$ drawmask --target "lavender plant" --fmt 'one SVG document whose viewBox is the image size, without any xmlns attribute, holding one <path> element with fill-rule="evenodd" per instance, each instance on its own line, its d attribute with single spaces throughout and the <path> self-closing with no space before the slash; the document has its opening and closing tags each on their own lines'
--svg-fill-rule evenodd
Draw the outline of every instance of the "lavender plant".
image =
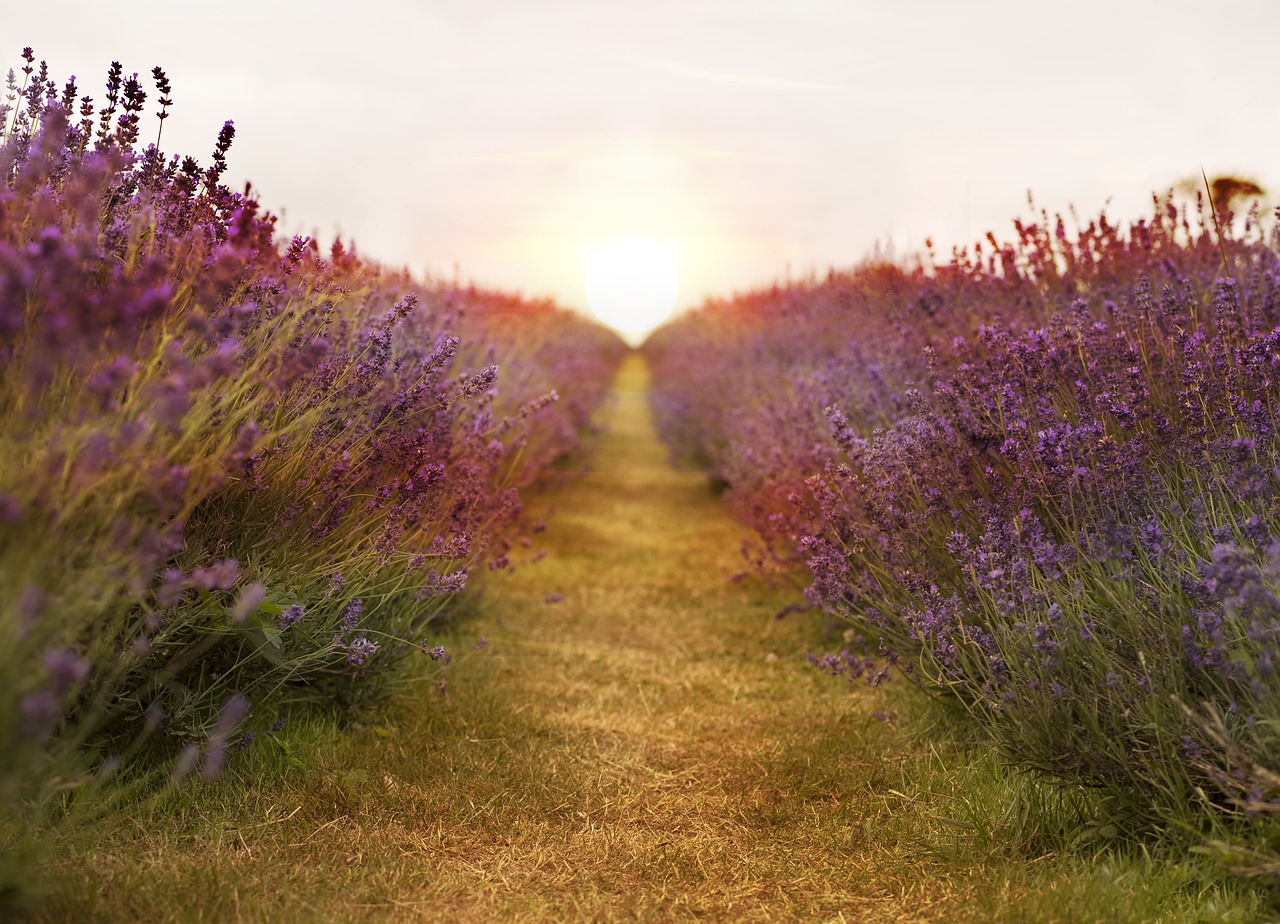
<svg viewBox="0 0 1280 924">
<path fill-rule="evenodd" d="M 25 48 L 22 81 L 10 71 L 0 153 L 0 629 L 6 641 L 0 661 L 0 795 L 10 844 L 56 794 L 110 774 L 147 739 L 171 741 L 178 757 L 171 776 L 216 776 L 239 729 L 273 723 L 279 704 L 293 700 L 357 703 L 376 693 L 390 666 L 417 650 L 425 629 L 484 563 L 499 561 L 521 505 L 515 488 L 572 446 L 604 392 L 625 346 L 611 334 L 550 305 L 420 283 L 361 259 L 338 242 L 324 255 L 312 239 L 281 242 L 251 188 L 236 193 L 222 183 L 236 129 L 228 121 L 217 135 L 209 165 L 160 151 L 157 143 L 138 147 L 147 95 L 141 80 L 112 63 L 101 109 L 70 80 L 61 90 Z M 160 127 L 172 103 L 168 77 L 156 67 Z"/>
<path fill-rule="evenodd" d="M 895 273 L 865 271 L 711 306 L 661 332 L 650 349 L 661 390 L 654 407 L 673 446 L 724 479 L 755 527 L 800 551 L 812 573 L 811 599 L 880 642 L 883 656 L 928 689 L 960 701 L 1013 763 L 1100 791 L 1130 826 L 1209 832 L 1222 823 L 1269 831 L 1277 800 L 1277 576 L 1277 346 L 1280 342 L 1280 241 L 1260 227 L 1257 214 L 1231 216 L 1203 201 L 1179 208 L 1166 196 L 1150 218 L 1123 231 L 1102 218 L 1070 235 L 1062 218 L 1018 225 L 1014 243 L 996 241 Z M 866 663 L 846 654 L 829 666 Z"/>
</svg>

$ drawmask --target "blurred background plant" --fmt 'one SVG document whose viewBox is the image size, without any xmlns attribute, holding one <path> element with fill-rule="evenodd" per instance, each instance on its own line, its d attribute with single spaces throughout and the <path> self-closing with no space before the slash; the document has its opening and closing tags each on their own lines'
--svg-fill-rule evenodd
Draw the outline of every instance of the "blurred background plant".
<svg viewBox="0 0 1280 924">
<path fill-rule="evenodd" d="M 148 95 L 139 77 L 112 63 L 101 103 L 81 93 L 74 79 L 59 87 L 28 47 L 0 108 L 0 628 L 0 710 L 0 832 L 7 859 L 0 890 L 17 895 L 40 826 L 110 800 L 133 765 L 149 765 L 151 779 L 218 776 L 234 743 L 280 727 L 284 707 L 300 701 L 356 709 L 381 697 L 397 663 L 418 650 L 442 670 L 449 656 L 423 634 L 480 568 L 501 565 L 520 511 L 519 488 L 572 448 L 606 391 L 626 346 L 606 330 L 544 302 L 414 280 L 371 263 L 338 241 L 324 254 L 313 239 L 281 241 L 252 189 L 234 192 L 221 183 L 235 131 L 230 121 L 219 132 L 208 167 L 157 147 L 173 99 L 164 70 L 151 72 L 158 98 L 156 143 L 141 146 Z"/>
</svg>

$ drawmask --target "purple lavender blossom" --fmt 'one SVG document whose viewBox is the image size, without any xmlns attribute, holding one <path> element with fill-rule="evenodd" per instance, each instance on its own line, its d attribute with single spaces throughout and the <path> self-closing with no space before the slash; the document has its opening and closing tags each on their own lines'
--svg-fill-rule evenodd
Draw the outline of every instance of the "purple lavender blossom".
<svg viewBox="0 0 1280 924">
<path fill-rule="evenodd" d="M 52 733 L 53 727 L 61 716 L 62 708 L 62 697 L 51 689 L 42 689 L 24 696 L 19 704 L 20 718 L 19 725 L 21 736 L 28 741 L 42 741 Z"/>
<path fill-rule="evenodd" d="M 46 652 L 43 661 L 53 687 L 58 693 L 63 693 L 80 685 L 88 678 L 91 668 L 90 661 L 69 648 L 50 649 Z"/>
<path fill-rule="evenodd" d="M 190 580 L 194 586 L 207 590 L 231 590 L 239 580 L 241 572 L 239 564 L 234 560 L 226 559 L 215 562 L 208 566 L 195 569 L 191 574 Z"/>
<path fill-rule="evenodd" d="M 379 646 L 365 636 L 361 635 L 350 641 L 346 646 L 348 663 L 357 666 L 363 666 L 370 657 L 377 653 Z"/>
<path fill-rule="evenodd" d="M 284 610 L 280 615 L 278 621 L 278 627 L 282 632 L 296 625 L 302 621 L 305 615 L 305 610 L 300 604 L 293 604 Z"/>
<path fill-rule="evenodd" d="M 340 617 L 340 627 L 343 632 L 351 632 L 355 630 L 358 624 L 364 609 L 364 603 L 362 598 L 355 598 L 348 603 L 344 608 Z"/>
<path fill-rule="evenodd" d="M 419 648 L 434 661 L 443 661 L 446 665 L 453 659 L 443 646 L 428 647 L 428 643 L 424 641 L 419 643 Z"/>
<path fill-rule="evenodd" d="M 263 584 L 255 582 L 244 589 L 239 596 L 229 612 L 229 619 L 234 624 L 242 623 L 259 610 L 267 595 L 267 588 Z"/>
<path fill-rule="evenodd" d="M 170 779 L 173 784 L 179 784 L 185 781 L 195 769 L 200 757 L 200 747 L 193 742 L 187 742 L 182 748 L 170 774 Z"/>
</svg>

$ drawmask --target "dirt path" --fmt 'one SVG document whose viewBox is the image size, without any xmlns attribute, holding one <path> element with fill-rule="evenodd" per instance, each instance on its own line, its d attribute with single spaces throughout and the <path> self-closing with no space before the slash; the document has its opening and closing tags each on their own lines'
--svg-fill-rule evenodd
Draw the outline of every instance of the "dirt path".
<svg viewBox="0 0 1280 924">
<path fill-rule="evenodd" d="M 732 519 L 698 474 L 674 471 L 652 430 L 647 403 L 647 370 L 637 358 L 623 368 L 607 432 L 593 449 L 590 472 L 537 500 L 555 510 L 541 547 L 546 557 L 490 582 L 495 655 L 504 665 L 499 686 L 515 687 L 528 718 L 553 745 L 543 754 L 545 775 L 561 782 L 559 804 L 542 817 L 528 819 L 508 838 L 482 845 L 467 837 L 475 876 L 455 907 L 482 919 L 487 912 L 530 919 L 663 920 L 705 915 L 716 920 L 920 918 L 947 889 L 889 879 L 873 870 L 876 857 L 859 849 L 864 822 L 878 813 L 867 797 L 878 781 L 844 763 L 859 756 L 847 740 L 873 725 L 845 685 L 818 675 L 803 659 L 816 640 L 813 618 L 778 620 L 774 614 L 799 596 L 794 586 L 771 589 L 758 577 L 741 578 L 746 529 Z M 878 844 L 879 860 L 895 846 Z"/>
</svg>

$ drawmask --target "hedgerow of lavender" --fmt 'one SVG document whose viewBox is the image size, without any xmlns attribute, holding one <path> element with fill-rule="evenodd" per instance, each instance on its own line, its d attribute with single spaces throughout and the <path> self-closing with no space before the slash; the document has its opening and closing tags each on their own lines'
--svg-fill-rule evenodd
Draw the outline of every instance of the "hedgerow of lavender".
<svg viewBox="0 0 1280 924">
<path fill-rule="evenodd" d="M 857 274 L 712 307 L 663 331 L 653 348 L 664 393 L 655 402 L 671 442 L 761 504 L 738 504 L 764 532 L 785 521 L 813 571 L 812 599 L 880 640 L 885 656 L 923 684 L 961 699 L 1014 763 L 1098 789 L 1135 824 L 1209 831 L 1216 822 L 1264 825 L 1274 813 L 1280 695 L 1275 686 L 1280 548 L 1275 539 L 1280 455 L 1275 433 L 1280 335 L 1280 247 L 1249 215 L 1219 244 L 1203 203 L 1195 214 L 1158 199 L 1156 215 L 1123 233 L 1103 218 L 1070 237 L 1061 221 L 1018 226 L 1018 241 L 954 254 L 950 265 L 902 271 L 894 286 L 861 287 Z M 825 384 L 823 433 L 813 427 L 815 400 L 795 388 L 843 354 L 850 362 L 843 380 Z M 885 363 L 905 371 L 886 390 L 879 383 Z M 740 458 L 764 469 L 753 473 L 735 467 Z M 850 654 L 826 666 L 862 664 Z"/>
<path fill-rule="evenodd" d="M 101 110 L 70 81 L 61 92 L 25 48 L 22 82 L 11 72 L 0 154 L 0 421 L 0 632 L 0 706 L 11 719 L 0 734 L 0 797 L 14 826 L 38 815 L 53 795 L 112 771 L 148 738 L 185 742 L 172 776 L 216 776 L 238 726 L 271 721 L 282 701 L 323 698 L 349 704 L 370 692 L 484 562 L 497 559 L 520 506 L 514 486 L 571 446 L 622 352 L 620 341 L 548 305 L 525 306 L 523 329 L 555 328 L 556 338 L 531 351 L 486 329 L 483 314 L 500 296 L 423 286 L 362 260 L 338 242 L 323 258 L 316 242 L 297 237 L 282 248 L 250 188 L 235 193 L 222 184 L 236 130 L 228 121 L 218 135 L 209 166 L 137 145 L 147 93 L 114 62 Z M 156 68 L 161 126 L 171 104 L 168 76 Z M 448 328 L 466 326 L 466 344 Z"/>
</svg>

